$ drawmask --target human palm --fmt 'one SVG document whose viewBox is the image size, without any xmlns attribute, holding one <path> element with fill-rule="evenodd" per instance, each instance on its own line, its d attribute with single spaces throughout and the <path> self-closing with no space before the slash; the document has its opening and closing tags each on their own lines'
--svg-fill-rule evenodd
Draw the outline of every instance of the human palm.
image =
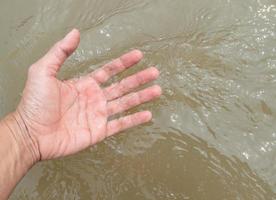
<svg viewBox="0 0 276 200">
<path fill-rule="evenodd" d="M 78 46 L 80 38 L 78 30 L 73 30 L 64 39 L 59 42 L 41 59 L 36 63 L 30 67 L 27 84 L 17 111 L 25 125 L 32 140 L 38 148 L 39 156 L 41 160 L 49 159 L 73 154 L 101 141 L 107 137 L 126 129 L 147 122 L 151 119 L 151 113 L 148 111 L 139 112 L 119 119 L 109 120 L 109 117 L 127 110 L 133 107 L 151 100 L 161 95 L 161 90 L 159 86 L 153 86 L 137 92 L 129 93 L 139 86 L 154 80 L 158 77 L 159 73 L 157 69 L 152 67 L 126 78 L 119 82 L 104 88 L 100 86 L 111 77 L 134 65 L 142 59 L 142 55 L 140 51 L 134 50 L 107 64 L 101 68 L 83 77 L 78 78 L 65 81 L 58 80 L 56 77 L 58 71 L 68 56 L 72 54 Z"/>
</svg>

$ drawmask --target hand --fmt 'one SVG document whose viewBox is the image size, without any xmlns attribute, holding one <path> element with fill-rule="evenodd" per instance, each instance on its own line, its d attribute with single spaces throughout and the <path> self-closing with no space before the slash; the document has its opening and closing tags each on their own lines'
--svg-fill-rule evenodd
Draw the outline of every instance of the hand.
<svg viewBox="0 0 276 200">
<path fill-rule="evenodd" d="M 126 54 L 84 77 L 77 79 L 62 81 L 56 78 L 57 72 L 68 57 L 74 52 L 78 45 L 80 40 L 80 34 L 78 30 L 73 30 L 62 40 L 56 43 L 48 53 L 36 63 L 31 66 L 29 70 L 27 84 L 24 90 L 22 99 L 15 113 L 21 120 L 25 124 L 21 126 L 26 128 L 26 133 L 33 143 L 32 147 L 37 148 L 32 152 L 38 152 L 37 160 L 44 160 L 73 154 L 101 141 L 106 138 L 128 128 L 151 121 L 152 116 L 149 111 L 139 112 L 122 118 L 109 121 L 109 117 L 127 110 L 133 107 L 151 100 L 161 95 L 161 90 L 159 86 L 153 86 L 138 92 L 129 93 L 139 86 L 154 80 L 158 77 L 159 73 L 157 69 L 152 67 L 138 73 L 108 87 L 104 88 L 100 86 L 113 76 L 123 71 L 137 63 L 143 58 L 142 53 L 137 50 L 132 51 Z"/>
</svg>

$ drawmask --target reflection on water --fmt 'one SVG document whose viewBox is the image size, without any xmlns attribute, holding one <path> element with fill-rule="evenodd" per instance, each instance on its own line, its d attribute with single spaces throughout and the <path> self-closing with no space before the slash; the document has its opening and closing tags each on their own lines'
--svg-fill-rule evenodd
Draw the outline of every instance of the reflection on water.
<svg viewBox="0 0 276 200">
<path fill-rule="evenodd" d="M 18 186 L 11 199 L 213 199 L 276 199 L 276 106 L 275 102 L 276 96 L 276 2 L 272 0 L 185 0 L 120 0 L 108 1 L 88 0 L 80 1 L 66 0 L 33 1 L 5 0 L 0 2 L 0 22 L 2 26 L 0 37 L 0 80 L 1 102 L 0 111 L 2 116 L 14 108 L 20 97 L 28 66 L 45 53 L 48 47 L 73 27 L 80 28 L 82 35 L 82 41 L 80 47 L 64 66 L 60 76 L 64 79 L 88 72 L 111 59 L 133 48 L 140 48 L 145 54 L 145 60 L 131 71 L 121 77 L 150 65 L 157 65 L 161 72 L 161 77 L 158 82 L 164 89 L 164 96 L 159 100 L 141 107 L 153 110 L 155 115 L 154 122 L 145 126 L 127 131 L 77 155 L 67 158 L 49 162 L 44 162 L 34 167 Z"/>
</svg>

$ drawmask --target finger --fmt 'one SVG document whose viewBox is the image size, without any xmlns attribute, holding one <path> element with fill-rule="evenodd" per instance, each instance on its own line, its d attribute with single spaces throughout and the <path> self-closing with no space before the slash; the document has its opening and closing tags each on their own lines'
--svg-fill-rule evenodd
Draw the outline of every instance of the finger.
<svg viewBox="0 0 276 200">
<path fill-rule="evenodd" d="M 134 93 L 132 93 L 123 97 L 110 102 L 107 105 L 108 115 L 110 116 L 127 110 L 133 107 L 137 106 L 141 104 L 152 100 L 160 96 L 161 94 L 161 89 L 160 87 L 156 85 L 145 89 L 141 91 Z"/>
<path fill-rule="evenodd" d="M 65 36 L 62 40 L 58 42 L 49 50 L 47 54 L 38 61 L 35 65 L 36 66 L 43 69 L 44 70 L 49 74 L 47 75 L 55 76 L 62 65 L 69 56 L 75 51 L 79 44 L 80 40 L 80 33 L 77 29 L 73 29 L 72 31 Z"/>
<path fill-rule="evenodd" d="M 113 135 L 122 131 L 150 121 L 152 119 L 152 115 L 151 112 L 147 111 L 142 111 L 144 112 L 139 112 L 122 118 L 114 120 L 109 122 L 107 126 L 107 135 L 108 137 Z"/>
<path fill-rule="evenodd" d="M 109 78 L 121 72 L 137 63 L 142 59 L 143 55 L 141 51 L 137 50 L 134 50 L 118 58 L 98 69 L 91 74 L 92 78 L 94 78 L 97 82 L 101 84 L 106 82 Z"/>
<path fill-rule="evenodd" d="M 137 73 L 124 79 L 120 82 L 114 84 L 104 89 L 104 93 L 108 101 L 115 99 L 124 95 L 130 92 L 134 89 L 142 85 L 152 81 L 158 78 L 159 74 L 159 72 L 156 68 L 152 67 Z"/>
</svg>

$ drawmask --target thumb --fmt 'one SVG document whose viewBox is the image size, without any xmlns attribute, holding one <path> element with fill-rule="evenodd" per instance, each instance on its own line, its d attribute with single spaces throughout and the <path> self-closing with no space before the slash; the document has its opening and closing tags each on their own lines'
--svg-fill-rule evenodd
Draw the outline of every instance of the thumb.
<svg viewBox="0 0 276 200">
<path fill-rule="evenodd" d="M 43 57 L 37 62 L 32 67 L 38 68 L 50 76 L 56 76 L 57 73 L 60 68 L 67 58 L 75 51 L 79 44 L 80 40 L 80 32 L 76 29 L 74 29 L 66 35 L 63 39 L 58 42 L 48 51 L 44 57 Z"/>
</svg>

